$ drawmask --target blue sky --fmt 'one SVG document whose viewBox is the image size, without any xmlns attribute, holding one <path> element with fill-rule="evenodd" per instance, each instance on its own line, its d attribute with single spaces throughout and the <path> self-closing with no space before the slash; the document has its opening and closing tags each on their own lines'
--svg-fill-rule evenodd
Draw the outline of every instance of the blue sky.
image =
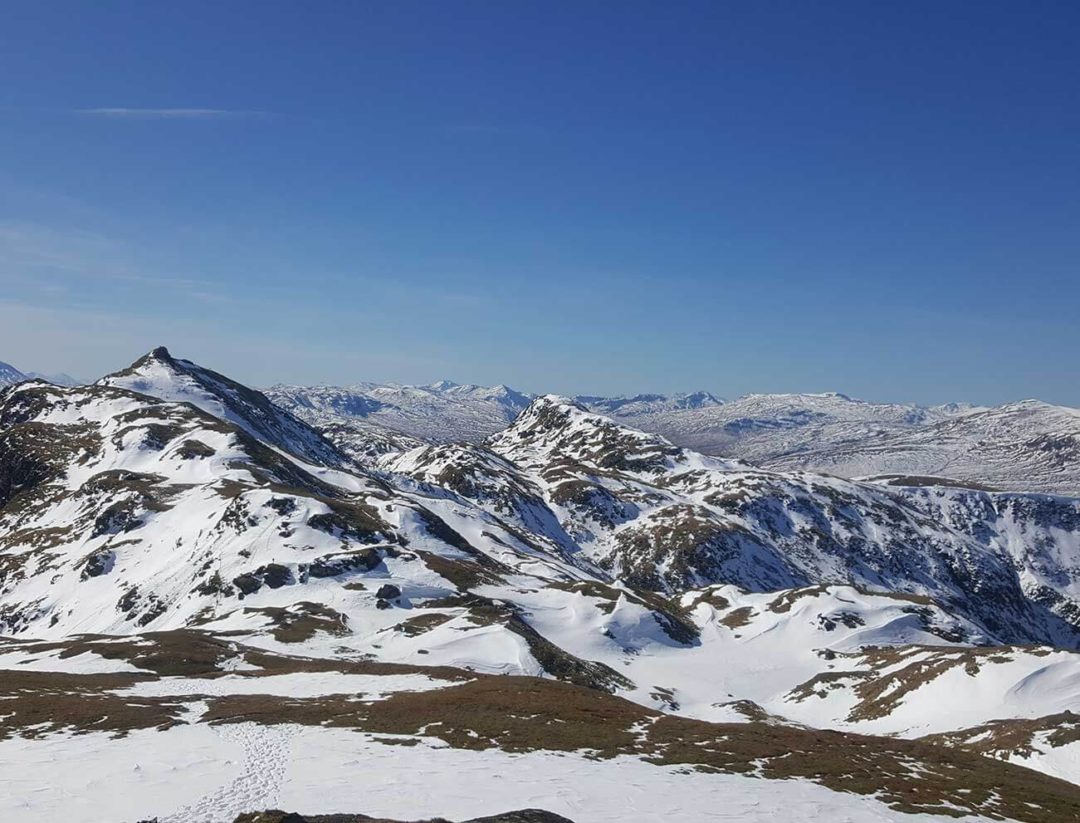
<svg viewBox="0 0 1080 823">
<path fill-rule="evenodd" d="M 1080 406 L 1080 143 L 1080 4 L 1072 2 L 498 3 L 99 2 L 4 3 L 0 13 L 0 358 L 23 368 L 95 377 L 160 344 L 252 383 L 376 380 L 502 382 L 533 391 L 608 393 L 706 388 L 728 397 L 751 391 L 839 391 L 881 400 L 1000 402 L 1029 396 Z"/>
</svg>

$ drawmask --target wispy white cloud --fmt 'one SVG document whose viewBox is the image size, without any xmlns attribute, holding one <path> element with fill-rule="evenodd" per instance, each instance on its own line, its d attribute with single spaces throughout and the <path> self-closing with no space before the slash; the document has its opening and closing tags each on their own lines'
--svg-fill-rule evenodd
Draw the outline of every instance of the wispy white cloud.
<svg viewBox="0 0 1080 823">
<path fill-rule="evenodd" d="M 174 120 L 218 119 L 245 117 L 259 117 L 268 114 L 261 111 L 207 108 L 149 108 L 127 107 L 101 107 L 95 108 L 75 109 L 76 114 L 122 119 L 151 119 Z"/>
</svg>

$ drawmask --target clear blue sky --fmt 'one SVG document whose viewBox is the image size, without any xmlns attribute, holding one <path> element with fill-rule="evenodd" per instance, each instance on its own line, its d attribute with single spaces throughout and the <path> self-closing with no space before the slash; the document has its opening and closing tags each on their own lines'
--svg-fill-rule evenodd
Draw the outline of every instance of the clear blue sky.
<svg viewBox="0 0 1080 823">
<path fill-rule="evenodd" d="M 1080 406 L 1080 3 L 1074 2 L 514 2 L 53 2 L 5 2 L 0 12 L 0 359 L 28 369 L 96 376 L 160 344 L 252 383 L 374 380 L 504 382 L 526 390 L 603 393 L 704 388 L 729 396 L 751 391 L 839 391 L 880 400 L 1000 402 L 1030 396 Z"/>
</svg>

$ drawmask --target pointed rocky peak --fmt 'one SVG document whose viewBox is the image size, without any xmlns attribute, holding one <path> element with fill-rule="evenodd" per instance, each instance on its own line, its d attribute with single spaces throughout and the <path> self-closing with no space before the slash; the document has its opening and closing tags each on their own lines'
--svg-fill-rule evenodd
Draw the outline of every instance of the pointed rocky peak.
<svg viewBox="0 0 1080 823">
<path fill-rule="evenodd" d="M 120 385 L 125 379 L 140 376 L 144 377 L 156 370 L 165 370 L 179 373 L 181 369 L 178 362 L 165 346 L 158 346 L 137 359 L 124 369 L 108 374 L 96 381 L 96 385 L 105 385 L 121 387 Z"/>
<path fill-rule="evenodd" d="M 157 347 L 126 369 L 101 378 L 96 385 L 120 388 L 172 402 L 188 403 L 214 416 L 236 425 L 254 437 L 310 462 L 323 465 L 340 465 L 348 461 L 339 451 L 307 424 L 275 405 L 263 394 L 223 375 L 190 361 L 174 357 L 165 347 Z"/>
<path fill-rule="evenodd" d="M 493 436 L 490 442 L 492 449 L 512 460 L 526 465 L 568 460 L 605 470 L 654 472 L 670 466 L 672 461 L 681 455 L 682 451 L 660 436 L 639 431 L 592 412 L 572 399 L 555 395 L 545 395 L 535 399 L 506 430 Z"/>
<path fill-rule="evenodd" d="M 592 414 L 587 407 L 568 397 L 547 393 L 536 398 L 524 409 L 505 433 L 557 432 L 568 428 L 578 421 L 594 418 L 598 421 L 606 420 L 599 415 Z"/>
</svg>

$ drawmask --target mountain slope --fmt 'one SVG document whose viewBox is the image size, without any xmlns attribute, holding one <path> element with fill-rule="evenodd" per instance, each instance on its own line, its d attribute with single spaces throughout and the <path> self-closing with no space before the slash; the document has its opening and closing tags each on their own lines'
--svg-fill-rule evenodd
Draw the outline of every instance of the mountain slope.
<svg viewBox="0 0 1080 823">
<path fill-rule="evenodd" d="M 634 585 L 668 592 L 722 581 L 764 591 L 817 583 L 853 583 L 872 588 L 928 595 L 980 624 L 991 636 L 1010 641 L 1046 641 L 1074 646 L 1079 639 L 1074 581 L 1057 578 L 1056 600 L 1025 585 L 1015 567 L 1031 569 L 1041 563 L 1079 556 L 1080 526 L 1076 501 L 1050 499 L 1031 506 L 1044 514 L 1025 522 L 1026 539 L 1010 543 L 972 532 L 975 524 L 953 529 L 939 522 L 940 512 L 926 510 L 914 497 L 882 487 L 806 473 L 779 474 L 689 452 L 658 437 L 624 427 L 555 396 L 538 399 L 505 431 L 491 439 L 491 449 L 528 472 L 566 529 L 598 564 Z"/>
<path fill-rule="evenodd" d="M 0 386 L 13 384 L 21 382 L 31 377 L 19 371 L 12 366 L 4 362 L 0 362 Z"/>
<path fill-rule="evenodd" d="M 358 465 L 370 467 L 378 463 L 383 456 L 396 454 L 412 449 L 425 446 L 425 442 L 416 438 L 359 418 L 334 417 L 315 415 L 306 418 L 301 414 L 302 419 L 306 419 L 314 429 L 341 452 L 349 457 Z"/>
<path fill-rule="evenodd" d="M 186 625 L 202 610 L 232 596 L 296 576 L 295 568 L 280 565 L 297 551 L 340 550 L 344 544 L 375 545 L 394 542 L 391 526 L 376 514 L 369 500 L 385 494 L 379 483 L 349 474 L 347 491 L 327 481 L 339 479 L 328 472 L 318 477 L 248 435 L 245 431 L 186 404 L 168 403 L 106 385 L 68 389 L 30 382 L 8 389 L 0 398 L 0 548 L 2 555 L 0 622 L 4 631 L 61 634 L 76 631 L 119 631 L 137 626 Z"/>
<path fill-rule="evenodd" d="M 276 406 L 264 395 L 215 372 L 188 361 L 172 357 L 165 347 L 159 347 L 123 370 L 103 377 L 94 385 L 121 388 L 174 402 L 189 403 L 216 417 L 239 426 L 254 437 L 265 441 L 315 464 L 340 467 L 346 458 L 327 441 L 292 415 Z"/>
</svg>

